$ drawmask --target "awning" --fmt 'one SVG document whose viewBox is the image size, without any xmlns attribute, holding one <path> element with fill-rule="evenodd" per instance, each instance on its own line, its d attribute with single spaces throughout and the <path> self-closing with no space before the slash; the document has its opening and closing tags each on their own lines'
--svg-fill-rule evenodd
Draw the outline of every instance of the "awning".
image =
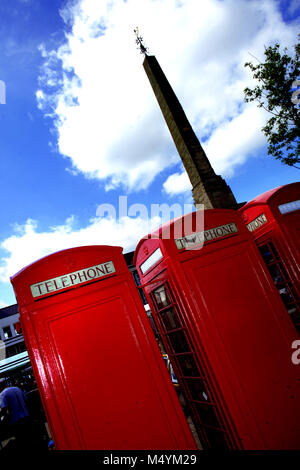
<svg viewBox="0 0 300 470">
<path fill-rule="evenodd" d="M 27 351 L 26 351 L 24 352 L 23 352 L 8 358 L 6 358 L 0 361 L 0 375 L 5 372 L 12 370 L 25 364 L 30 362 Z"/>
</svg>

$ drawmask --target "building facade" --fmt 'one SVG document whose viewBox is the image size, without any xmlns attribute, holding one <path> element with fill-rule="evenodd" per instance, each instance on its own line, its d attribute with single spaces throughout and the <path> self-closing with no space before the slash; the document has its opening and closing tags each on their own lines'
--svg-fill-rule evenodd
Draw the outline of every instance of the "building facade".
<svg viewBox="0 0 300 470">
<path fill-rule="evenodd" d="M 21 328 L 19 322 L 18 304 L 15 304 L 10 306 L 0 309 L 0 335 L 1 339 L 0 346 L 0 377 L 5 375 L 11 370 L 29 365 L 29 360 Z"/>
</svg>

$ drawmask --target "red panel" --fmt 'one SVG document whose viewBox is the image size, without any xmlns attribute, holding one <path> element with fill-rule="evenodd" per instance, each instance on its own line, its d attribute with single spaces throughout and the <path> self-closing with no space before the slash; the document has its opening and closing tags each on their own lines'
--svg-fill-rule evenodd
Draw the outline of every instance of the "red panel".
<svg viewBox="0 0 300 470">
<path fill-rule="evenodd" d="M 295 337 L 290 324 L 285 321 L 286 317 L 276 315 L 282 310 L 278 306 L 279 302 L 274 300 L 262 278 L 263 274 L 259 266 L 253 262 L 253 256 L 243 248 L 233 250 L 230 257 L 220 256 L 218 260 L 206 259 L 203 263 L 198 259 L 183 264 L 183 269 L 190 286 L 192 297 L 199 299 L 195 327 L 201 340 L 205 345 L 208 360 L 214 367 L 214 376 L 221 378 L 225 369 L 227 373 L 219 383 L 224 402 L 232 411 L 239 404 L 240 410 L 231 415 L 244 447 L 275 449 L 286 448 L 296 448 L 300 445 L 299 436 L 299 415 L 295 410 L 300 398 L 300 386 L 296 379 L 300 376 L 291 361 L 291 345 Z M 232 391 L 232 383 L 240 384 Z M 246 414 L 248 418 L 246 427 L 244 422 Z M 281 433 L 283 424 L 285 432 Z"/>
<path fill-rule="evenodd" d="M 300 213 L 300 209 L 296 210 L 289 208 L 290 212 L 285 213 L 281 213 L 280 208 L 282 206 L 300 200 L 300 183 L 293 183 L 275 189 L 256 197 L 240 209 L 245 222 L 248 227 L 252 225 L 252 234 L 258 246 L 271 242 L 277 251 L 281 262 L 287 274 L 285 277 L 290 280 L 294 298 L 300 317 Z M 261 214 L 265 214 L 266 219 L 264 223 L 254 224 Z M 294 321 L 299 331 L 300 320 L 295 317 Z"/>
<path fill-rule="evenodd" d="M 204 227 L 197 227 L 196 232 L 208 233 L 202 249 L 178 249 L 172 237 L 168 240 L 163 237 L 164 227 L 154 233 L 164 254 L 163 259 L 154 269 L 140 275 L 152 309 L 155 309 L 149 295 L 158 285 L 153 282 L 161 279 L 169 285 L 175 302 L 185 323 L 185 328 L 198 360 L 208 378 L 209 386 L 214 393 L 217 406 L 235 443 L 234 447 L 248 449 L 287 449 L 300 447 L 300 418 L 299 409 L 300 391 L 299 368 L 291 363 L 292 345 L 297 336 L 277 291 L 249 232 L 238 212 L 227 210 L 205 210 Z M 141 240 L 134 256 L 138 267 L 145 258 L 144 253 L 150 240 Z M 237 230 L 231 233 L 226 224 L 235 224 Z M 226 227 L 223 237 L 222 230 L 215 227 Z M 190 214 L 184 217 L 195 217 Z"/>
<path fill-rule="evenodd" d="M 171 382 L 138 294 L 119 248 L 107 247 L 87 247 L 61 252 L 39 261 L 12 279 L 20 308 L 20 314 L 27 346 L 57 449 L 196 449 L 195 444 Z M 112 261 L 116 269 L 114 274 L 94 282 L 87 282 L 39 299 L 33 302 L 30 287 L 34 284 L 106 261 Z"/>
<path fill-rule="evenodd" d="M 272 238 L 282 239 L 281 243 L 286 245 L 286 250 L 290 251 L 289 255 L 292 259 L 293 263 L 298 266 L 298 272 L 299 274 L 300 256 L 300 209 L 286 213 L 281 213 L 279 206 L 295 201 L 300 200 L 300 183 L 293 183 L 275 189 L 256 197 L 240 209 L 247 225 L 262 213 L 266 213 L 267 222 L 263 224 L 251 232 L 256 240 L 257 239 L 267 234 Z"/>
</svg>

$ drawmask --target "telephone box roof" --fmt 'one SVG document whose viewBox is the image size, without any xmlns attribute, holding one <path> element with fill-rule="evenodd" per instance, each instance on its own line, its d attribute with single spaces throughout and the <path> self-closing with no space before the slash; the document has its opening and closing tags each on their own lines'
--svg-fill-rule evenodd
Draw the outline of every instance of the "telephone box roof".
<svg viewBox="0 0 300 470">
<path fill-rule="evenodd" d="M 288 191 L 289 189 L 293 189 L 297 187 L 298 185 L 300 189 L 300 183 L 298 182 L 294 182 L 296 183 L 292 183 L 274 188 L 263 193 L 254 198 L 243 206 L 240 211 L 242 211 L 253 205 L 260 204 L 265 204 L 270 202 L 270 200 L 277 196 L 282 192 Z"/>
<path fill-rule="evenodd" d="M 136 247 L 133 260 L 135 266 L 138 252 L 142 244 L 148 239 L 155 239 L 164 238 L 163 235 L 165 233 L 171 234 L 175 232 L 175 228 L 176 223 L 181 223 L 182 220 L 185 219 L 185 224 L 188 219 L 195 219 L 197 211 L 194 211 L 175 218 L 161 225 L 156 229 L 152 232 L 144 236 L 139 242 Z M 236 221 L 240 216 L 237 210 L 230 209 L 204 209 L 204 223 L 209 222 L 216 218 L 223 217 L 226 213 L 230 214 Z"/>
<path fill-rule="evenodd" d="M 28 273 L 31 269 L 35 269 L 39 265 L 43 265 L 47 262 L 54 259 L 61 257 L 65 257 L 73 253 L 77 254 L 81 252 L 89 251 L 92 249 L 96 249 L 100 251 L 104 251 L 108 249 L 118 251 L 123 251 L 123 248 L 119 246 L 99 245 L 86 245 L 82 246 L 74 247 L 57 251 L 38 259 L 35 261 L 24 267 L 16 273 L 10 277 L 10 281 L 14 281 L 25 273 Z"/>
</svg>

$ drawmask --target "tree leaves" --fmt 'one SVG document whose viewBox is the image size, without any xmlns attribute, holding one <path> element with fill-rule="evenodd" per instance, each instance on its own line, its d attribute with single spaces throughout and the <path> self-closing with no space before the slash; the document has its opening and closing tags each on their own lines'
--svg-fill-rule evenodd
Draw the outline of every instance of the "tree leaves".
<svg viewBox="0 0 300 470">
<path fill-rule="evenodd" d="M 250 62 L 245 63 L 245 67 L 249 67 L 253 74 L 253 78 L 260 82 L 253 89 L 247 88 L 244 89 L 244 98 L 246 102 L 258 101 L 258 105 L 273 115 L 262 129 L 267 138 L 268 146 L 268 154 L 280 160 L 285 164 L 297 168 L 296 164 L 300 162 L 300 114 L 299 103 L 292 102 L 292 96 L 295 86 L 294 82 L 300 78 L 300 42 L 294 46 L 295 53 L 293 57 L 289 56 L 286 47 L 281 54 L 279 43 L 264 49 L 265 62 L 255 65 Z"/>
</svg>

